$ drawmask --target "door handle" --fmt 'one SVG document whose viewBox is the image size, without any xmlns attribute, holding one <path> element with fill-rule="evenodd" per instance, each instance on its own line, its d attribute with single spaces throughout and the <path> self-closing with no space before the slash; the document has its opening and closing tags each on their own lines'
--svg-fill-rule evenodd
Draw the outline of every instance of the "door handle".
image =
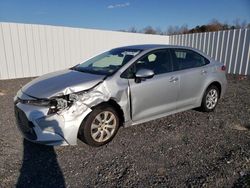
<svg viewBox="0 0 250 188">
<path fill-rule="evenodd" d="M 169 82 L 175 82 L 179 80 L 178 77 L 170 77 Z"/>
</svg>

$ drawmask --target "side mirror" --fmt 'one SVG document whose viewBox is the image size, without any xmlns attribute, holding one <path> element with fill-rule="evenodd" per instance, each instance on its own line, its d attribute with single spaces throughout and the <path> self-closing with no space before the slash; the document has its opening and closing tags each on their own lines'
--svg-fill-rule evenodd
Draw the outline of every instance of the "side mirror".
<svg viewBox="0 0 250 188">
<path fill-rule="evenodd" d="M 154 71 L 149 69 L 140 69 L 136 72 L 135 76 L 137 76 L 135 77 L 140 79 L 147 78 L 152 78 L 154 75 Z"/>
</svg>

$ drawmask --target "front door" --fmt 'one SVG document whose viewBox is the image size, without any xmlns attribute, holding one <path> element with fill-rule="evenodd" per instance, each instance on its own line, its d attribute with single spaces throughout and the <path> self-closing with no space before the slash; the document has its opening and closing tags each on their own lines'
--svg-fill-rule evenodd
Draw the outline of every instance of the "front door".
<svg viewBox="0 0 250 188">
<path fill-rule="evenodd" d="M 169 50 L 157 50 L 159 51 L 154 51 L 146 55 L 140 59 L 135 63 L 135 71 L 138 71 L 140 69 L 150 69 L 154 71 L 155 75 L 153 78 L 142 80 L 138 83 L 134 78 L 129 80 L 131 95 L 132 119 L 134 121 L 138 121 L 151 118 L 155 116 L 159 116 L 165 113 L 171 112 L 176 109 L 176 102 L 178 94 L 179 88 L 179 77 L 175 75 L 172 71 L 173 70 Z"/>
</svg>

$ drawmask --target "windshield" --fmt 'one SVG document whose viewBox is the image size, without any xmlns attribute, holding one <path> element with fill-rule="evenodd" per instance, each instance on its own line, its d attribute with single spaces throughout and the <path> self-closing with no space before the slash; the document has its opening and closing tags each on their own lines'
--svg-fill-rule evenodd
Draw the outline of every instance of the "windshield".
<svg viewBox="0 0 250 188">
<path fill-rule="evenodd" d="M 119 48 L 117 48 L 101 54 L 90 59 L 85 62 L 74 67 L 73 69 L 82 72 L 86 72 L 95 74 L 108 75 L 109 75 L 115 72 L 121 67 L 141 52 L 141 50 L 135 49 Z"/>
</svg>

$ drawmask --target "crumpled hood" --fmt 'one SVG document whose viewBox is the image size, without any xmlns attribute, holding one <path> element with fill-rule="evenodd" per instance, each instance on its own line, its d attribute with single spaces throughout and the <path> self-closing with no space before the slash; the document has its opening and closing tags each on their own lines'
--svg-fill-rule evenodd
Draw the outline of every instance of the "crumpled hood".
<svg viewBox="0 0 250 188">
<path fill-rule="evenodd" d="M 75 92 L 86 90 L 94 86 L 100 82 L 101 81 L 102 81 L 105 76 L 103 75 L 98 75 L 80 72 L 72 70 L 62 70 L 64 71 L 59 71 L 47 74 L 37 78 L 33 80 L 24 86 L 23 86 L 21 90 L 26 94 L 33 97 L 38 98 L 48 98 L 56 96 L 66 95 Z"/>
</svg>

